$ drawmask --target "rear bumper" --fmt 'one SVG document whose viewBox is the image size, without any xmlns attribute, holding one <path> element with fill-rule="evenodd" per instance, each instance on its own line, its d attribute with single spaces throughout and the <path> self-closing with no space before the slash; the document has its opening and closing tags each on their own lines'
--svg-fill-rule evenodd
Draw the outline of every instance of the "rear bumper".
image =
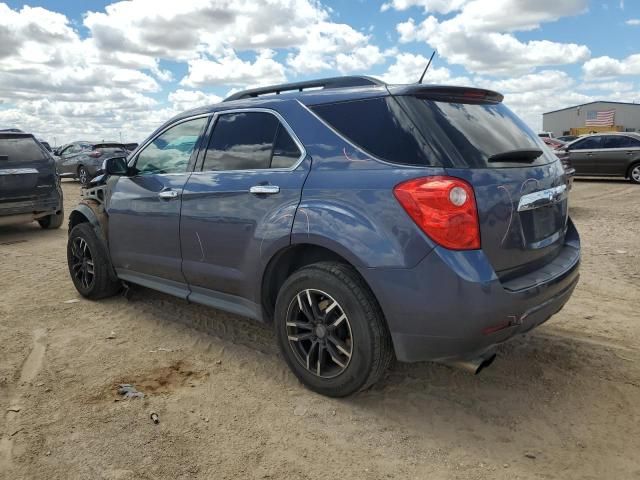
<svg viewBox="0 0 640 480">
<path fill-rule="evenodd" d="M 58 187 L 51 190 L 51 193 L 43 196 L 39 196 L 28 200 L 0 202 L 0 219 L 4 219 L 3 224 L 28 222 L 49 214 L 56 213 L 62 209 L 62 195 L 61 191 Z M 16 221 L 11 220 L 12 216 Z M 30 216 L 31 220 L 26 219 Z"/>
<path fill-rule="evenodd" d="M 570 297 L 579 280 L 580 243 L 577 231 L 570 220 L 565 243 L 558 257 L 541 269 L 507 282 L 500 281 L 482 251 L 454 251 L 436 248 L 414 269 L 360 269 L 361 273 L 370 285 L 385 314 L 398 360 L 407 362 L 428 360 L 449 361 L 472 358 L 517 334 L 526 332 L 539 325 L 561 309 Z"/>
</svg>

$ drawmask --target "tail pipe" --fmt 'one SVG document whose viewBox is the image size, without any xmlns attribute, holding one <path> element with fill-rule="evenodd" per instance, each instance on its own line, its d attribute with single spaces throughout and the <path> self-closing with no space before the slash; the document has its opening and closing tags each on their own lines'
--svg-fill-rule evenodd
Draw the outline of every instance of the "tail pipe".
<svg viewBox="0 0 640 480">
<path fill-rule="evenodd" d="M 463 370 L 474 375 L 478 374 L 484 369 L 492 364 L 496 357 L 496 353 L 492 352 L 491 353 L 487 353 L 472 359 L 466 360 L 462 360 L 450 362 L 445 362 L 445 364 L 455 368 Z"/>
</svg>

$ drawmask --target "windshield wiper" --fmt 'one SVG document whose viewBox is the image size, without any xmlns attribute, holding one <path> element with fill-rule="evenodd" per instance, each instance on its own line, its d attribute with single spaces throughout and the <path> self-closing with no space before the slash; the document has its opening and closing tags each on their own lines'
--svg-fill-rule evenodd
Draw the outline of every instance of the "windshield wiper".
<svg viewBox="0 0 640 480">
<path fill-rule="evenodd" d="M 543 154 L 543 150 L 537 149 L 526 148 L 524 149 L 516 149 L 492 155 L 488 159 L 489 162 L 521 162 L 528 163 L 532 162 Z"/>
</svg>

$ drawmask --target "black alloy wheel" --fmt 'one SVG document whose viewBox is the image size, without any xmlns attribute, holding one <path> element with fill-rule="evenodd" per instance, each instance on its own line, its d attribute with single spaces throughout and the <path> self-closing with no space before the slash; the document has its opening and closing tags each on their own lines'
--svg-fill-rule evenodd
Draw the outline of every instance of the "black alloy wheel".
<svg viewBox="0 0 640 480">
<path fill-rule="evenodd" d="M 86 240 L 81 237 L 74 237 L 71 243 L 71 273 L 84 289 L 88 290 L 92 287 L 95 280 L 95 270 L 93 257 L 89 246 Z"/>
<path fill-rule="evenodd" d="M 288 309 L 286 321 L 287 333 L 289 344 L 300 364 L 310 372 L 315 375 L 322 378 L 332 378 L 341 374 L 348 366 L 353 353 L 353 336 L 350 323 L 343 309 L 338 302 L 325 292 L 314 289 L 305 289 L 297 294 L 290 304 Z"/>
</svg>

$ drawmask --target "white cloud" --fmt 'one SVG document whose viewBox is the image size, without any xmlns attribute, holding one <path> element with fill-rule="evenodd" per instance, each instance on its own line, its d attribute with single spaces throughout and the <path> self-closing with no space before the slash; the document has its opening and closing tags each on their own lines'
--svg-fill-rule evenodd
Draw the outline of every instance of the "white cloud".
<svg viewBox="0 0 640 480">
<path fill-rule="evenodd" d="M 361 47 L 357 47 L 351 54 L 339 53 L 336 57 L 336 67 L 340 72 L 345 73 L 360 71 L 365 71 L 374 65 L 385 62 L 385 55 L 376 45 L 366 45 Z"/>
<path fill-rule="evenodd" d="M 627 25 L 634 26 L 640 26 L 640 19 L 630 19 L 625 22 Z"/>
<path fill-rule="evenodd" d="M 581 90 L 589 91 L 612 92 L 629 92 L 634 90 L 634 85 L 632 82 L 610 81 L 606 81 L 604 82 L 585 82 L 577 87 Z"/>
<path fill-rule="evenodd" d="M 386 11 L 392 8 L 396 10 L 403 11 L 413 7 L 422 7 L 425 12 L 432 12 L 446 14 L 459 9 L 470 0 L 392 0 L 390 3 L 384 3 L 381 7 L 381 11 Z"/>
<path fill-rule="evenodd" d="M 551 91 L 560 90 L 568 90 L 575 82 L 566 72 L 555 70 L 543 70 L 536 73 L 519 76 L 507 79 L 492 80 L 477 78 L 474 80 L 482 87 L 494 90 L 504 94 L 509 93 L 538 92 L 544 91 L 548 95 Z"/>
<path fill-rule="evenodd" d="M 587 5 L 587 0 L 569 0 L 561 2 L 548 0 L 540 1 L 518 0 L 472 0 L 465 4 L 454 17 L 440 22 L 433 14 L 417 24 L 412 17 L 396 26 L 402 43 L 422 40 L 437 49 L 439 54 L 450 63 L 462 65 L 469 71 L 473 72 L 503 75 L 520 74 L 532 71 L 536 67 L 569 64 L 587 60 L 591 53 L 586 46 L 570 43 L 562 43 L 545 40 L 520 41 L 512 32 L 538 28 L 541 23 L 554 21 L 564 16 L 578 14 L 584 11 Z"/>
<path fill-rule="evenodd" d="M 238 86 L 275 84 L 284 82 L 286 77 L 283 65 L 273 59 L 275 51 L 267 49 L 260 51 L 254 62 L 241 60 L 233 50 L 229 50 L 214 60 L 204 57 L 188 61 L 188 74 L 179 84 L 192 87 L 223 85 L 231 85 Z"/>
<path fill-rule="evenodd" d="M 190 90 L 178 89 L 168 94 L 168 100 L 172 105 L 173 109 L 179 111 L 183 111 L 195 108 L 218 103 L 222 101 L 222 97 L 197 90 Z"/>
<path fill-rule="evenodd" d="M 379 77 L 386 82 L 393 84 L 404 84 L 417 82 L 428 62 L 428 58 L 421 55 L 417 55 L 409 53 L 400 53 L 393 64 L 389 66 L 388 70 Z M 457 85 L 471 85 L 472 81 L 468 78 L 464 77 L 452 77 L 450 70 L 445 67 L 436 67 L 432 65 L 425 75 L 423 83 Z"/>
<path fill-rule="evenodd" d="M 626 75 L 640 75 L 640 54 L 634 54 L 620 60 L 605 56 L 594 58 L 586 62 L 583 66 L 583 70 L 587 78 L 604 77 L 610 77 Z"/>
<path fill-rule="evenodd" d="M 307 26 L 304 30 L 305 41 L 297 47 L 297 52 L 289 55 L 287 59 L 287 64 L 294 72 L 308 74 L 333 69 L 338 69 L 344 72 L 349 72 L 364 69 L 383 61 L 383 53 L 375 46 L 369 45 L 370 37 L 354 29 L 350 25 L 326 22 L 322 22 Z"/>
</svg>

